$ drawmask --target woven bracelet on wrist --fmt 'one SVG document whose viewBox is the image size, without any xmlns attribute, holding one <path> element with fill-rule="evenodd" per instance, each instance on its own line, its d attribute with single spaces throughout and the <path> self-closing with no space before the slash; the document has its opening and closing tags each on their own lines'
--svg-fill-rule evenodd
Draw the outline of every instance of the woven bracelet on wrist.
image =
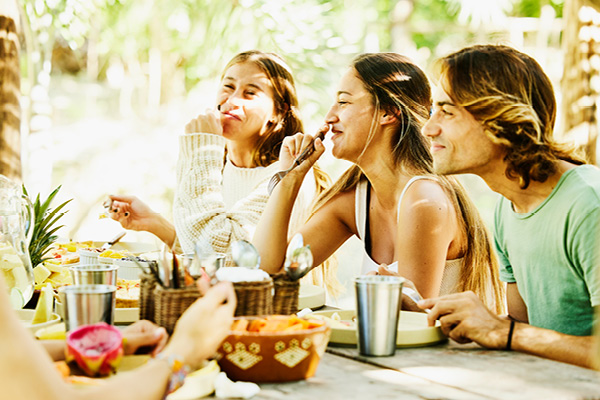
<svg viewBox="0 0 600 400">
<path fill-rule="evenodd" d="M 512 320 L 511 318 L 510 325 L 506 347 L 505 349 L 507 350 L 511 350 L 512 338 L 514 330 L 515 324 L 515 320 Z"/>
<path fill-rule="evenodd" d="M 190 371 L 189 367 L 183 364 L 180 360 L 180 358 L 174 355 L 165 356 L 163 353 L 159 353 L 155 358 L 155 360 L 164 360 L 168 363 L 171 373 L 168 383 L 166 392 L 165 397 L 169 394 L 176 390 L 183 385 L 185 378 Z"/>
</svg>

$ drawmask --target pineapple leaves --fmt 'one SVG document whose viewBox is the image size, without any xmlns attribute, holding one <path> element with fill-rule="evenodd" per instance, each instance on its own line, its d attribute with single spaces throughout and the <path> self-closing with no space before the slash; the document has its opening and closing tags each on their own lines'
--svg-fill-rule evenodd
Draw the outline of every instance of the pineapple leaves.
<svg viewBox="0 0 600 400">
<path fill-rule="evenodd" d="M 49 207 L 61 188 L 59 185 L 46 199 L 42 201 L 38 192 L 33 207 L 35 218 L 32 236 L 29 246 L 29 250 L 31 261 L 33 266 L 37 265 L 48 258 L 44 258 L 44 255 L 58 237 L 55 233 L 65 225 L 54 226 L 68 211 L 61 211 L 72 199 L 67 200 L 53 209 Z M 23 193 L 28 196 L 28 192 L 23 184 Z"/>
</svg>

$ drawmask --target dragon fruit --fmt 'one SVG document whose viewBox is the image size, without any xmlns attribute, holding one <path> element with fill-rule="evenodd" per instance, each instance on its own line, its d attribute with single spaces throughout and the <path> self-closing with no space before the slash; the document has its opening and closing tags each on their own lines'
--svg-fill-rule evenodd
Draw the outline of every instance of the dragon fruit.
<svg viewBox="0 0 600 400">
<path fill-rule="evenodd" d="M 66 342 L 66 358 L 67 362 L 75 361 L 87 376 L 105 376 L 116 370 L 123 356 L 122 341 L 122 335 L 119 329 L 102 322 L 94 324 L 83 326 L 76 329 L 69 333 Z"/>
</svg>

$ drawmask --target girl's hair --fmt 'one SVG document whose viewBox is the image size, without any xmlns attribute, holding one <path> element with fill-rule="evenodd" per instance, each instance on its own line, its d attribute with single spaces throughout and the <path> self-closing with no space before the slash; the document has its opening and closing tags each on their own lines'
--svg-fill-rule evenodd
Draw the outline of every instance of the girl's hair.
<svg viewBox="0 0 600 400">
<path fill-rule="evenodd" d="M 497 45 L 476 45 L 461 50 L 445 57 L 440 60 L 442 83 L 446 92 L 457 105 L 463 107 L 478 121 L 483 124 L 486 134 L 496 143 L 502 145 L 505 150 L 506 172 L 507 177 L 519 180 L 521 189 L 527 188 L 531 180 L 543 182 L 556 171 L 557 161 L 564 160 L 577 164 L 583 164 L 585 160 L 575 152 L 573 145 L 558 142 L 552 137 L 556 115 L 556 103 L 551 82 L 538 63 L 531 57 L 507 46 Z"/>
<path fill-rule="evenodd" d="M 274 121 L 269 123 L 266 130 L 261 136 L 253 155 L 253 162 L 258 166 L 267 166 L 278 160 L 281 147 L 284 138 L 304 131 L 298 108 L 298 100 L 293 76 L 290 68 L 278 54 L 252 50 L 237 54 L 231 59 L 224 69 L 224 73 L 233 65 L 249 62 L 254 64 L 262 70 L 269 80 L 273 89 L 274 115 Z M 318 284 L 326 286 L 332 295 L 339 293 L 341 286 L 337 280 L 337 264 L 335 258 L 331 258 L 321 265 L 321 269 L 310 273 L 306 279 Z M 313 168 L 317 197 L 331 185 L 331 179 L 316 163 Z"/>
<path fill-rule="evenodd" d="M 261 52 L 255 49 L 240 53 L 233 57 L 225 67 L 224 72 L 234 65 L 244 63 L 253 63 L 263 71 L 271 83 L 273 91 L 274 113 L 274 121 L 268 123 L 266 131 L 262 134 L 254 151 L 253 160 L 257 166 L 267 166 L 278 160 L 281 146 L 284 138 L 303 131 L 303 125 L 299 115 L 298 102 L 294 80 L 290 69 L 281 57 L 274 53 Z"/>
<path fill-rule="evenodd" d="M 489 234 L 476 208 L 467 195 L 461 184 L 452 177 L 437 176 L 433 174 L 433 161 L 429 149 L 429 140 L 421 134 L 421 128 L 428 118 L 431 106 L 431 92 L 429 83 L 423 71 L 407 58 L 395 53 L 372 53 L 359 55 L 350 65 L 371 95 L 376 112 L 380 109 L 395 116 L 399 122 L 390 144 L 393 160 L 400 170 L 412 175 L 429 175 L 439 183 L 453 203 L 461 228 L 467 237 L 467 241 L 458 291 L 472 290 L 491 308 L 501 312 L 504 303 L 503 288 L 499 280 L 497 260 L 492 250 Z M 354 165 L 347 170 L 330 189 L 325 192 L 317 199 L 313 213 L 339 193 L 351 190 L 363 179 L 367 179 L 358 166 Z M 366 146 L 375 134 L 373 123 Z"/>
</svg>

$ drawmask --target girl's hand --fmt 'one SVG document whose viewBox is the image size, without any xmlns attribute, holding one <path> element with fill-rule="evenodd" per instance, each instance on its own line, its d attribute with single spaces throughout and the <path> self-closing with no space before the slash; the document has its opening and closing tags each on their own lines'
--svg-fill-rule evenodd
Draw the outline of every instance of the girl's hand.
<svg viewBox="0 0 600 400">
<path fill-rule="evenodd" d="M 223 129 L 220 116 L 220 112 L 217 110 L 207 109 L 205 113 L 199 115 L 194 119 L 193 119 L 186 125 L 185 130 L 185 134 L 202 133 L 208 133 L 215 134 L 221 136 L 223 135 Z"/>
</svg>

